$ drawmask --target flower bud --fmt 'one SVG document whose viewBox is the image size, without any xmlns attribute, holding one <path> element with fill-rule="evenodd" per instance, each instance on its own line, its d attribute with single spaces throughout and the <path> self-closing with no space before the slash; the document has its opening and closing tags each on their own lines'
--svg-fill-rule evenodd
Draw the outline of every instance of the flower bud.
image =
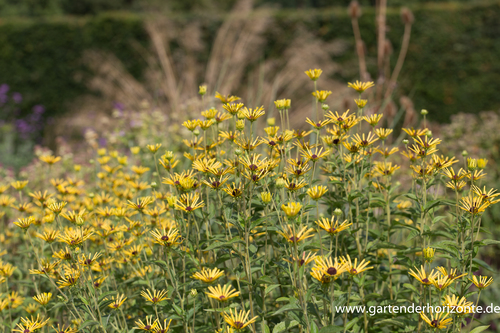
<svg viewBox="0 0 500 333">
<path fill-rule="evenodd" d="M 200 132 L 198 129 L 195 129 L 193 132 L 194 135 L 197 136 L 201 133 Z"/>
<path fill-rule="evenodd" d="M 165 156 L 166 159 L 171 160 L 174 158 L 174 153 L 171 151 L 166 151 Z"/>
<path fill-rule="evenodd" d="M 425 115 L 424 116 L 428 114 L 428 111 L 426 109 L 422 109 L 421 111 L 421 115 Z"/>
<path fill-rule="evenodd" d="M 467 167 L 469 171 L 473 171 L 477 169 L 477 160 L 473 158 L 467 158 Z"/>
<path fill-rule="evenodd" d="M 240 149 L 236 149 L 235 152 L 236 157 L 237 156 L 241 156 L 242 154 L 242 150 Z"/>
<path fill-rule="evenodd" d="M 477 165 L 479 169 L 484 169 L 486 166 L 488 162 L 488 160 L 483 158 L 482 159 L 478 159 L 477 161 Z"/>
<path fill-rule="evenodd" d="M 151 182 L 150 186 L 152 187 L 150 188 L 157 188 L 158 186 L 159 185 L 155 182 Z"/>
<path fill-rule="evenodd" d="M 402 139 L 403 144 L 408 145 L 409 141 L 408 139 L 404 139 L 403 141 Z"/>
<path fill-rule="evenodd" d="M 342 215 L 342 210 L 338 208 L 336 208 L 333 213 L 334 215 L 338 217 Z"/>
<path fill-rule="evenodd" d="M 199 87 L 199 93 L 198 91 L 199 95 L 201 95 L 202 96 L 206 94 L 207 90 L 207 86 L 206 85 L 202 85 L 200 86 Z"/>
<path fill-rule="evenodd" d="M 462 151 L 462 156 L 465 156 L 463 157 L 468 156 L 468 152 L 465 150 Z"/>
<path fill-rule="evenodd" d="M 267 120 L 267 125 L 270 126 L 274 126 L 275 124 L 275 118 L 273 117 L 269 118 Z"/>
<path fill-rule="evenodd" d="M 286 183 L 284 179 L 282 178 L 278 178 L 276 181 L 276 188 L 280 189 L 285 187 Z"/>
<path fill-rule="evenodd" d="M 267 204 L 272 201 L 272 196 L 270 192 L 261 192 L 261 199 L 263 203 Z"/>
<path fill-rule="evenodd" d="M 434 260 L 435 250 L 435 249 L 428 247 L 423 250 L 423 256 L 426 261 L 431 262 Z"/>
<path fill-rule="evenodd" d="M 330 107 L 326 104 L 322 104 L 322 106 L 321 106 L 324 111 L 327 111 L 329 108 Z"/>
<path fill-rule="evenodd" d="M 236 123 L 236 129 L 239 131 L 243 131 L 245 127 L 245 123 L 244 120 L 238 120 Z"/>
</svg>

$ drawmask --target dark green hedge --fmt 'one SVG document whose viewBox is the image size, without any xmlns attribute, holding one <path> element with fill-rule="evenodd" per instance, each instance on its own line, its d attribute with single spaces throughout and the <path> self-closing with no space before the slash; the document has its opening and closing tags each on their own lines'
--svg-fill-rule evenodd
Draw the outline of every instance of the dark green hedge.
<svg viewBox="0 0 500 333">
<path fill-rule="evenodd" d="M 496 1 L 484 5 L 456 4 L 414 8 L 415 22 L 412 34 L 410 50 L 401 75 L 401 85 L 396 92 L 412 96 L 416 109 L 425 108 L 429 110 L 434 120 L 447 121 L 450 115 L 459 112 L 475 112 L 500 108 L 500 95 L 497 90 L 500 65 L 498 58 L 500 47 L 500 2 Z M 0 83 L 8 83 L 13 90 L 23 93 L 25 110 L 36 104 L 43 104 L 47 109 L 47 114 L 56 115 L 65 112 L 69 103 L 86 91 L 83 79 L 90 74 L 80 61 L 83 51 L 89 49 L 98 49 L 110 51 L 117 56 L 134 76 L 140 79 L 146 64 L 143 58 L 133 46 L 132 40 L 148 47 L 148 37 L 144 29 L 142 15 L 114 13 L 76 19 L 67 17 L 56 19 L 14 20 L 0 21 Z M 275 12 L 275 25 L 266 33 L 267 43 L 264 52 L 266 56 L 278 57 L 295 34 L 299 26 L 304 26 L 318 36 L 326 40 L 341 38 L 347 41 L 351 48 L 332 59 L 344 65 L 337 79 L 348 81 L 357 78 L 357 63 L 354 52 L 351 24 L 345 9 L 329 9 L 319 11 L 310 10 L 301 12 L 283 10 Z M 368 8 L 360 20 L 362 36 L 367 44 L 370 57 L 376 57 L 376 41 L 373 10 Z M 399 49 L 403 27 L 397 10 L 389 10 L 388 21 L 390 26 L 389 37 L 397 53 Z M 205 15 L 201 19 L 209 46 L 221 21 L 221 16 L 212 18 Z M 198 19 L 192 14 L 177 19 L 183 21 Z M 375 68 L 371 65 L 371 72 L 375 77 Z M 209 55 L 200 55 L 201 60 Z"/>
<path fill-rule="evenodd" d="M 147 37 L 143 27 L 142 20 L 136 16 L 122 15 L 101 15 L 94 18 L 82 20 L 72 18 L 28 20 L 13 20 L 3 21 L 0 25 L 0 83 L 6 83 L 10 85 L 12 91 L 17 91 L 23 94 L 23 110 L 29 111 L 32 105 L 41 104 L 45 106 L 49 115 L 55 115 L 65 112 L 69 103 L 81 94 L 86 92 L 84 81 L 90 73 L 83 65 L 81 59 L 84 51 L 90 49 L 97 49 L 106 50 L 116 55 L 133 75 L 139 78 L 145 65 L 143 58 L 131 45 L 132 40 L 143 44 L 147 43 Z"/>
</svg>

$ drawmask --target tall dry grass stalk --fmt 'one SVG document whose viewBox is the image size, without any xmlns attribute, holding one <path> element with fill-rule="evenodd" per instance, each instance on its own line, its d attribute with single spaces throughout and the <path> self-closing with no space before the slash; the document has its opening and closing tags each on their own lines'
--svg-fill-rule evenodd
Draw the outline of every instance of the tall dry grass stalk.
<svg viewBox="0 0 500 333">
<path fill-rule="evenodd" d="M 324 73 L 321 89 L 334 91 L 331 100 L 342 101 L 343 96 L 349 95 L 345 86 L 331 77 L 341 69 L 339 65 L 332 61 L 332 56 L 340 54 L 348 48 L 347 43 L 340 40 L 324 42 L 299 25 L 294 38 L 279 58 L 264 58 L 265 38 L 262 33 L 274 30 L 274 22 L 270 11 L 265 9 L 254 10 L 252 0 L 240 0 L 223 21 L 211 45 L 204 40 L 202 22 L 175 20 L 165 16 L 153 15 L 147 20 L 146 27 L 152 44 L 149 50 L 139 49 L 148 64 L 143 81 L 139 81 L 130 74 L 115 56 L 99 51 L 90 51 L 85 54 L 84 61 L 96 75 L 89 83 L 89 88 L 100 93 L 101 99 L 86 97 L 79 102 L 76 110 L 59 122 L 66 133 L 73 126 L 78 130 L 84 127 L 95 127 L 96 119 L 85 122 L 85 115 L 92 110 L 99 110 L 97 117 L 106 117 L 113 101 L 118 101 L 126 105 L 128 110 L 140 109 L 142 101 L 146 100 L 173 120 L 212 106 L 215 91 L 225 94 L 237 94 L 250 107 L 263 105 L 273 117 L 274 99 L 295 97 L 291 112 L 291 126 L 307 128 L 301 119 L 310 112 L 311 96 L 309 90 L 310 82 L 306 75 L 297 77 L 296 73 L 312 68 L 322 68 Z M 208 92 L 203 102 L 191 97 L 201 84 L 207 84 Z M 343 103 L 329 106 L 332 108 L 354 107 Z M 200 60 L 200 54 L 210 54 L 206 63 Z M 76 116 L 81 120 L 76 125 L 71 122 Z"/>
</svg>

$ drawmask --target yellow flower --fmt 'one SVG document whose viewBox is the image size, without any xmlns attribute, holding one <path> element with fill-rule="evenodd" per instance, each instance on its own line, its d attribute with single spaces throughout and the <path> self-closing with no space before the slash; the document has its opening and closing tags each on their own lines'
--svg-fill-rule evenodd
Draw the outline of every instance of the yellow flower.
<svg viewBox="0 0 500 333">
<path fill-rule="evenodd" d="M 212 283 L 219 278 L 224 275 L 224 271 L 217 269 L 219 268 L 215 268 L 211 270 L 206 268 L 203 268 L 201 272 L 198 272 L 193 275 L 192 278 L 203 281 L 203 282 L 208 283 Z"/>
<path fill-rule="evenodd" d="M 284 260 L 292 264 L 296 262 L 297 263 L 299 267 L 301 267 L 308 264 L 314 260 L 315 260 L 317 254 L 310 252 L 306 255 L 306 252 L 303 252 L 302 255 L 297 258 L 295 257 L 291 257 L 290 259 L 286 259 L 286 257 Z"/>
<path fill-rule="evenodd" d="M 244 107 L 241 111 L 244 117 L 248 119 L 248 120 L 252 122 L 256 121 L 259 117 L 263 116 L 265 113 L 263 106 L 259 107 L 257 107 L 253 109 L 251 108 Z"/>
<path fill-rule="evenodd" d="M 150 232 L 153 237 L 153 242 L 160 245 L 167 247 L 169 247 L 180 244 L 182 242 L 182 238 L 179 233 L 177 229 L 173 228 L 167 231 L 163 230 L 161 232 L 157 229 L 156 229 Z"/>
<path fill-rule="evenodd" d="M 27 218 L 19 218 L 18 221 L 14 222 L 15 225 L 24 230 L 27 230 L 30 226 L 35 220 L 36 219 L 32 216 L 31 216 Z"/>
<path fill-rule="evenodd" d="M 327 91 L 321 90 L 322 91 L 317 90 L 311 94 L 320 102 L 324 102 L 327 98 L 328 96 L 332 94 L 332 92 L 331 91 Z"/>
<path fill-rule="evenodd" d="M 77 270 L 69 270 L 71 271 L 66 271 L 65 276 L 60 278 L 62 279 L 56 283 L 58 283 L 60 288 L 69 287 L 71 287 L 75 285 L 78 281 L 80 276 L 80 272 Z"/>
<path fill-rule="evenodd" d="M 154 290 L 152 294 L 150 290 L 148 290 L 146 291 L 148 292 L 144 291 L 141 292 L 141 296 L 145 298 L 148 301 L 154 304 L 156 304 L 164 300 L 168 299 L 167 294 L 168 292 L 165 290 L 158 291 Z"/>
<path fill-rule="evenodd" d="M 27 333 L 31 333 L 43 327 L 49 322 L 50 318 L 46 319 L 47 320 L 41 319 L 40 320 L 40 315 L 38 314 L 36 319 L 35 320 L 32 316 L 31 319 L 25 318 L 21 318 L 21 319 L 22 324 L 16 323 L 17 328 L 12 330 L 14 332 Z"/>
<path fill-rule="evenodd" d="M 284 203 L 281 207 L 281 208 L 285 213 L 287 216 L 288 217 L 295 217 L 300 211 L 302 207 L 302 204 L 299 202 L 288 202 L 286 206 Z"/>
<path fill-rule="evenodd" d="M 460 202 L 460 206 L 459 207 L 463 210 L 468 212 L 473 215 L 475 215 L 483 213 L 491 204 L 491 203 L 487 201 L 483 202 L 483 197 L 481 196 L 474 196 L 471 194 L 466 197 L 463 197 Z"/>
<path fill-rule="evenodd" d="M 235 101 L 240 100 L 240 97 L 235 96 L 223 95 L 219 94 L 221 93 L 216 92 L 215 94 L 215 98 L 217 98 L 224 104 L 231 103 Z"/>
<path fill-rule="evenodd" d="M 150 168 L 141 166 L 135 166 L 135 165 L 131 167 L 131 171 L 140 176 L 141 175 L 142 175 L 150 170 Z"/>
<path fill-rule="evenodd" d="M 358 265 L 358 260 L 356 257 L 354 263 L 351 262 L 351 259 L 349 255 L 347 255 L 347 259 L 343 257 L 340 258 L 340 262 L 343 263 L 348 273 L 352 275 L 357 275 L 363 272 L 374 268 L 372 267 L 367 267 L 370 262 L 371 261 L 366 261 L 363 259 Z"/>
<path fill-rule="evenodd" d="M 363 119 L 368 122 L 372 127 L 376 126 L 381 119 L 383 115 L 381 114 L 373 114 L 369 116 L 364 116 Z"/>
<path fill-rule="evenodd" d="M 420 314 L 421 318 L 431 327 L 440 329 L 445 328 L 450 324 L 451 324 L 452 320 L 451 318 L 445 318 L 450 314 L 449 312 L 443 313 L 445 312 L 439 312 L 434 315 L 434 313 L 430 312 L 432 318 L 428 318 L 423 312 L 421 313 Z"/>
<path fill-rule="evenodd" d="M 198 94 L 203 96 L 204 95 L 206 94 L 207 90 L 207 85 L 200 85 L 199 88 Z"/>
<path fill-rule="evenodd" d="M 336 234 L 344 230 L 347 230 L 352 223 L 348 223 L 348 220 L 343 221 L 340 225 L 338 219 L 336 222 L 335 217 L 332 217 L 331 220 L 324 218 L 320 220 L 315 222 L 316 224 L 327 232 L 332 235 Z"/>
<path fill-rule="evenodd" d="M 138 211 L 143 211 L 147 206 L 155 201 L 154 197 L 148 196 L 147 197 L 139 198 L 137 199 L 135 203 L 132 201 L 128 200 L 127 206 L 134 209 Z"/>
<path fill-rule="evenodd" d="M 339 262 L 337 258 L 332 259 L 331 257 L 326 258 L 322 257 L 317 257 L 315 260 L 315 265 L 312 270 L 318 271 L 331 278 L 336 278 L 346 271 L 347 269 L 346 265 L 342 262 Z M 322 280 L 317 280 L 320 281 Z"/>
<path fill-rule="evenodd" d="M 169 329 L 172 319 L 169 320 L 167 325 L 167 319 L 164 319 L 163 327 L 157 318 L 157 321 L 155 321 L 159 324 L 153 329 L 155 333 L 167 333 Z"/>
<path fill-rule="evenodd" d="M 392 129 L 378 128 L 379 129 L 375 129 L 375 132 L 378 137 L 382 140 L 385 140 L 393 131 Z"/>
<path fill-rule="evenodd" d="M 140 147 L 136 146 L 132 147 L 130 147 L 130 150 L 133 155 L 137 155 L 140 151 Z"/>
<path fill-rule="evenodd" d="M 305 159 L 306 158 L 311 161 L 315 162 L 319 159 L 323 158 L 329 155 L 330 151 L 330 150 L 323 151 L 323 147 L 318 148 L 320 149 L 317 148 L 313 151 L 308 148 L 307 148 L 304 150 L 302 150 L 302 155 Z"/>
<path fill-rule="evenodd" d="M 282 99 L 274 101 L 274 103 L 277 109 L 281 110 L 284 109 L 289 109 L 291 106 L 291 100 L 289 99 Z"/>
<path fill-rule="evenodd" d="M 449 278 L 448 276 L 444 276 L 440 275 L 442 276 L 436 276 L 431 279 L 432 284 L 439 290 L 441 291 L 448 287 L 454 280 Z"/>
<path fill-rule="evenodd" d="M 162 145 L 161 143 L 157 143 L 153 145 L 147 145 L 147 147 L 151 153 L 155 154 L 159 149 Z"/>
<path fill-rule="evenodd" d="M 229 285 L 227 285 L 223 287 L 222 288 L 220 284 L 215 287 L 209 286 L 208 288 L 210 292 L 204 292 L 206 293 L 208 297 L 215 299 L 221 302 L 227 301 L 231 298 L 236 297 L 240 295 L 240 292 L 235 290 Z"/>
<path fill-rule="evenodd" d="M 66 230 L 64 235 L 59 235 L 57 236 L 59 241 L 67 244 L 71 247 L 75 247 L 81 244 L 93 235 L 94 232 L 89 230 L 75 229 L 70 228 Z"/>
<path fill-rule="evenodd" d="M 359 107 L 357 108 L 363 109 L 366 105 L 368 101 L 364 99 L 356 99 L 354 100 L 356 104 Z M 365 119 L 366 121 L 366 116 Z M 373 124 L 372 126 L 374 126 Z M 380 116 L 381 118 L 381 115 Z M 379 119 L 380 121 L 380 118 Z M 378 120 L 377 121 L 378 123 Z"/>
<path fill-rule="evenodd" d="M 357 132 L 352 138 L 355 143 L 360 147 L 366 148 L 367 147 L 371 145 L 378 140 L 372 132 L 369 132 L 365 139 L 365 133 L 363 133 L 361 137 Z"/>
<path fill-rule="evenodd" d="M 394 165 L 392 165 L 392 162 L 376 162 L 375 165 L 375 173 L 381 176 L 389 176 L 393 174 L 394 172 L 400 168 L 400 166 Z"/>
<path fill-rule="evenodd" d="M 478 276 L 473 276 L 473 278 L 468 280 L 474 283 L 474 284 L 477 288 L 481 290 L 486 288 L 487 287 L 492 284 L 493 280 L 493 278 L 491 277 L 489 278 L 485 276 L 481 276 L 477 277 Z"/>
<path fill-rule="evenodd" d="M 443 276 L 447 276 L 449 279 L 456 280 L 459 278 L 464 276 L 468 274 L 465 273 L 463 274 L 459 274 L 458 275 L 456 267 L 455 269 L 451 269 L 449 273 L 446 268 L 441 266 L 436 268 Z"/>
<path fill-rule="evenodd" d="M 374 82 L 361 82 L 357 80 L 356 81 L 355 83 L 348 83 L 348 87 L 352 88 L 358 92 L 361 93 L 370 88 L 374 86 Z"/>
<path fill-rule="evenodd" d="M 278 233 L 282 235 L 288 242 L 293 243 L 297 243 L 308 238 L 313 237 L 311 233 L 315 232 L 313 228 L 309 228 L 306 226 L 299 230 L 297 226 L 298 233 L 294 232 L 295 227 L 293 227 L 289 225 L 287 225 L 284 231 L 278 231 Z"/>
<path fill-rule="evenodd" d="M 192 193 L 190 194 L 183 194 L 180 198 L 174 205 L 176 209 L 184 211 L 188 213 L 190 213 L 196 210 L 205 206 L 205 204 L 201 199 L 200 201 L 200 197 L 198 193 Z"/>
<path fill-rule="evenodd" d="M 63 209 L 67 204 L 66 200 L 61 202 L 53 202 L 48 205 L 48 209 L 52 211 L 53 213 L 57 214 L 61 213 Z"/>
<path fill-rule="evenodd" d="M 228 324 L 237 330 L 240 330 L 251 324 L 255 322 L 258 317 L 257 316 L 253 318 L 249 319 L 250 313 L 250 311 L 246 312 L 242 310 L 242 311 L 238 312 L 235 308 L 235 310 L 233 314 L 232 309 L 230 309 L 228 314 L 227 312 L 223 312 L 222 315 L 226 323 Z"/>
<path fill-rule="evenodd" d="M 307 193 L 311 198 L 312 199 L 316 201 L 320 199 L 328 190 L 329 189 L 325 186 L 314 186 L 316 187 L 309 188 L 307 191 Z"/>
<path fill-rule="evenodd" d="M 141 320 L 135 321 L 136 327 L 133 327 L 137 329 L 146 331 L 151 332 L 155 331 L 159 324 L 157 320 L 154 320 L 153 322 L 153 316 L 148 316 L 150 317 L 146 317 L 146 324 L 144 324 Z"/>
<path fill-rule="evenodd" d="M 244 104 L 242 103 L 232 103 L 230 104 L 224 104 L 223 107 L 227 112 L 234 116 L 235 115 L 237 115 L 239 111 L 243 108 Z"/>
<path fill-rule="evenodd" d="M 48 165 L 52 165 L 56 163 L 61 160 L 61 157 L 56 157 L 52 155 L 44 155 L 39 157 L 40 160 L 48 164 Z"/>
<path fill-rule="evenodd" d="M 61 326 L 58 324 L 57 323 L 57 328 L 53 326 L 52 325 L 53 330 L 57 333 L 78 333 L 78 329 L 74 328 L 70 327 L 72 326 L 67 326 L 65 329 L 63 324 L 63 326 Z"/>
<path fill-rule="evenodd" d="M 227 187 L 222 190 L 224 191 L 232 197 L 236 199 L 243 195 L 243 188 L 241 182 L 238 186 L 233 182 L 231 186 L 227 185 L 226 185 Z"/>
<path fill-rule="evenodd" d="M 307 71 L 305 71 L 305 74 L 313 81 L 314 81 L 318 80 L 321 74 L 322 74 L 322 70 L 320 69 L 310 69 Z"/>
<path fill-rule="evenodd" d="M 19 190 L 23 189 L 28 183 L 29 181 L 25 180 L 27 181 L 20 181 L 12 182 L 11 185 L 14 189 Z"/>
<path fill-rule="evenodd" d="M 421 270 L 416 269 L 415 273 L 411 268 L 409 274 L 418 280 L 424 285 L 428 285 L 432 284 L 432 281 L 436 275 L 437 274 L 439 274 L 433 270 L 428 274 L 426 272 L 423 266 L 422 264 L 421 266 Z"/>
<path fill-rule="evenodd" d="M 52 296 L 52 293 L 42 293 L 33 297 L 33 299 L 41 305 L 45 306 L 50 300 Z"/>
<path fill-rule="evenodd" d="M 306 123 L 310 124 L 310 125 L 319 130 L 320 129 L 327 125 L 332 121 L 330 120 L 326 120 L 315 122 L 314 122 L 308 118 L 306 118 Z"/>
<path fill-rule="evenodd" d="M 444 300 L 443 305 L 449 307 L 456 314 L 460 316 L 462 315 L 474 313 L 475 306 L 473 302 L 467 302 L 465 297 L 460 298 L 455 295 L 446 295 Z"/>
</svg>

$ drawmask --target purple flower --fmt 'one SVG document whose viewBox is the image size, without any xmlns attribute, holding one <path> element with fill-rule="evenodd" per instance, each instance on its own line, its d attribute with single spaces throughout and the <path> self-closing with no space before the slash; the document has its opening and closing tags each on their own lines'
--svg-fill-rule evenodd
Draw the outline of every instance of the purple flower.
<svg viewBox="0 0 500 333">
<path fill-rule="evenodd" d="M 124 105 L 122 103 L 118 102 L 114 102 L 113 107 L 114 108 L 120 110 L 118 111 L 123 111 L 124 109 Z"/>
<path fill-rule="evenodd" d="M 1 95 L 5 95 L 9 90 L 10 88 L 8 84 L 4 84 L 0 85 L 0 93 Z"/>
<path fill-rule="evenodd" d="M 34 113 L 39 115 L 44 113 L 45 112 L 45 108 L 41 105 L 34 105 L 32 109 L 32 110 Z"/>
<path fill-rule="evenodd" d="M 22 102 L 23 98 L 22 99 L 22 94 L 18 92 L 14 92 L 12 95 L 12 98 L 14 102 L 18 104 Z"/>
<path fill-rule="evenodd" d="M 105 138 L 101 137 L 100 139 L 99 137 L 99 145 L 102 147 L 106 147 L 107 142 Z"/>
</svg>

